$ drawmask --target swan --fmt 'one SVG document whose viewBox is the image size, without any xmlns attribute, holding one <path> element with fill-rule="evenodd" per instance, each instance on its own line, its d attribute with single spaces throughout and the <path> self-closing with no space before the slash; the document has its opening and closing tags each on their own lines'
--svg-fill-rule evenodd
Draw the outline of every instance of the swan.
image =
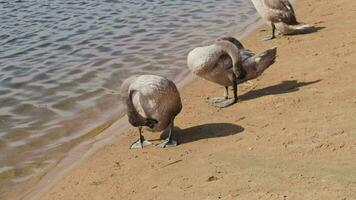
<svg viewBox="0 0 356 200">
<path fill-rule="evenodd" d="M 258 13 L 259 13 L 266 23 L 272 27 L 272 35 L 268 37 L 264 40 L 270 40 L 275 38 L 275 34 L 276 28 L 282 35 L 295 34 L 304 33 L 313 31 L 314 27 L 311 25 L 300 23 L 296 20 L 295 13 L 291 3 L 287 0 L 251 0 Z"/>
<path fill-rule="evenodd" d="M 180 95 L 176 86 L 172 81 L 160 76 L 154 75 L 135 75 L 126 79 L 123 83 L 120 89 L 123 101 L 125 102 L 129 122 L 133 127 L 138 127 L 139 133 L 139 138 L 136 142 L 132 144 L 131 149 L 143 148 L 143 147 L 153 144 L 143 138 L 142 131 L 142 127 L 146 126 L 149 131 L 156 132 L 168 129 L 170 135 L 164 141 L 157 146 L 164 148 L 167 147 L 173 147 L 177 145 L 177 141 L 172 138 L 172 134 L 173 130 L 175 117 L 180 113 L 182 106 Z"/>
<path fill-rule="evenodd" d="M 245 77 L 245 72 L 242 67 L 241 63 L 241 59 L 238 47 L 232 43 L 226 40 L 218 41 L 211 45 L 203 47 L 198 47 L 189 52 L 187 59 L 187 63 L 188 67 L 193 73 L 210 81 L 226 86 L 233 86 L 234 90 L 234 98 L 213 98 L 208 101 L 213 105 L 219 107 L 226 107 L 231 105 L 237 102 L 237 80 Z M 228 56 L 231 61 L 229 65 L 224 62 L 221 62 L 223 56 Z"/>
<path fill-rule="evenodd" d="M 237 102 L 238 99 L 237 94 L 237 85 L 244 82 L 258 77 L 271 65 L 275 62 L 276 54 L 276 48 L 269 49 L 257 55 L 248 49 L 244 48 L 240 41 L 232 37 L 221 37 L 214 44 L 202 47 L 198 47 L 189 52 L 187 59 L 187 63 L 188 67 L 194 74 L 207 80 L 218 84 L 224 86 L 224 97 L 208 97 L 208 101 L 211 105 L 222 108 L 229 106 Z M 235 63 L 237 58 L 241 67 L 239 70 L 241 75 L 236 75 L 234 68 Z M 233 86 L 234 98 L 228 98 L 228 86 Z M 234 50 L 230 52 L 226 51 L 227 47 Z"/>
</svg>

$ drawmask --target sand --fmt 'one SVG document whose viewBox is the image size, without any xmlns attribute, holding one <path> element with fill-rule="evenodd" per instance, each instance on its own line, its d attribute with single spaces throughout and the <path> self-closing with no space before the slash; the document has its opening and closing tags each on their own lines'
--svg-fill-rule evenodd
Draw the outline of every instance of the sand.
<svg viewBox="0 0 356 200">
<path fill-rule="evenodd" d="M 313 24 L 320 30 L 310 34 L 280 37 L 268 42 L 261 42 L 261 38 L 269 34 L 269 28 L 264 26 L 243 39 L 243 44 L 254 51 L 259 52 L 274 46 L 278 47 L 278 57 L 276 63 L 259 78 L 240 86 L 240 103 L 221 110 L 208 105 L 205 101 L 206 96 L 222 95 L 223 91 L 222 87 L 197 78 L 180 89 L 184 108 L 176 120 L 175 132 L 181 144 L 175 148 L 164 149 L 150 147 L 139 150 L 129 150 L 129 146 L 137 139 L 137 129 L 128 127 L 120 137 L 116 137 L 111 145 L 107 145 L 85 159 L 39 193 L 33 199 L 51 200 L 126 199 L 252 199 L 340 199 L 356 199 L 356 15 L 356 0 L 298 0 L 295 7 L 299 21 Z M 145 132 L 145 137 L 159 143 L 160 134 Z M 108 128 L 105 133 L 117 133 L 119 124 Z"/>
</svg>

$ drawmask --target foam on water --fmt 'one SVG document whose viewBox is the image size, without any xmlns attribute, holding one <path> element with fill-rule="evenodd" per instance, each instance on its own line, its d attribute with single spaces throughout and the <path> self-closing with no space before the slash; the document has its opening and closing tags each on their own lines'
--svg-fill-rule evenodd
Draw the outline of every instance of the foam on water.
<svg viewBox="0 0 356 200">
<path fill-rule="evenodd" d="M 79 1 L 59 0 L 19 0 L 17 1 L 0 1 L 0 173 L 0 198 L 15 186 L 28 181 L 44 172 L 59 161 L 69 149 L 79 142 L 90 136 L 90 131 L 101 123 L 120 114 L 120 106 L 118 89 L 122 81 L 130 75 L 147 73 L 158 74 L 174 79 L 186 69 L 186 54 L 195 46 L 204 45 L 225 34 L 238 35 L 258 17 L 249 0 L 217 0 L 193 1 L 179 0 L 175 1 L 153 0 L 108 0 L 104 1 L 86 0 Z"/>
</svg>

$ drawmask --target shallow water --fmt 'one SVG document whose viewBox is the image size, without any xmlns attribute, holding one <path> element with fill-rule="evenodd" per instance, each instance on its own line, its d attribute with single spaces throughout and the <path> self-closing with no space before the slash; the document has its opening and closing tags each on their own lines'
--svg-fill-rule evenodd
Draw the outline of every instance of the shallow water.
<svg viewBox="0 0 356 200">
<path fill-rule="evenodd" d="M 15 186 L 39 176 L 60 160 L 70 148 L 79 142 L 93 135 L 88 132 L 99 124 L 120 113 L 120 106 L 118 89 L 123 79 L 133 74 L 141 74 L 145 73 L 158 74 L 174 79 L 186 69 L 186 54 L 194 47 L 206 44 L 225 34 L 237 35 L 256 20 L 257 14 L 249 0 L 213 0 L 197 1 L 179 0 L 175 1 L 153 0 L 116 0 L 96 1 L 92 0 L 80 1 L 58 0 L 28 0 L 8 1 L 0 0 L 0 177 L 0 198 Z"/>
</svg>

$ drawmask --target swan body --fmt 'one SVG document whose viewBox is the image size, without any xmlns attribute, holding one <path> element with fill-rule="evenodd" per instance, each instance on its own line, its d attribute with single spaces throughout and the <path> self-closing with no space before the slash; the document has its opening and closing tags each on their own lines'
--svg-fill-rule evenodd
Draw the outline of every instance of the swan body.
<svg viewBox="0 0 356 200">
<path fill-rule="evenodd" d="M 147 130 L 156 132 L 157 131 L 161 131 L 167 128 L 173 128 L 173 120 L 180 112 L 182 108 L 182 105 L 179 93 L 175 84 L 171 81 L 163 77 L 154 75 L 142 75 L 138 76 L 132 76 L 125 80 L 121 87 L 122 100 L 126 103 L 128 117 L 130 124 L 140 129 L 140 139 L 141 137 L 141 127 L 147 127 Z"/>
<path fill-rule="evenodd" d="M 257 11 L 266 22 L 268 24 L 272 26 L 272 36 L 268 39 L 273 39 L 275 34 L 274 32 L 276 28 L 282 35 L 305 33 L 311 31 L 315 28 L 310 25 L 298 22 L 293 8 L 291 4 L 288 0 L 251 0 L 255 7 Z"/>
<path fill-rule="evenodd" d="M 200 77 L 223 86 L 225 86 L 225 99 L 227 99 L 227 87 L 237 84 L 256 78 L 262 74 L 268 67 L 274 63 L 276 56 L 276 48 L 272 48 L 261 53 L 257 55 L 248 49 L 245 49 L 241 43 L 237 39 L 230 37 L 219 38 L 218 42 L 219 41 L 225 41 L 230 43 L 238 48 L 238 51 L 235 52 L 241 63 L 241 66 L 245 74 L 242 78 L 241 76 L 236 79 L 232 78 L 234 77 L 233 62 L 230 56 L 225 53 L 217 46 L 215 44 L 207 46 L 202 47 L 198 47 L 192 50 L 188 55 L 187 61 L 189 69 L 195 74 Z M 221 99 L 217 100 L 221 102 Z"/>
<path fill-rule="evenodd" d="M 232 86 L 233 82 L 233 73 L 231 59 L 220 59 L 227 57 L 225 52 L 219 47 L 213 44 L 213 45 L 202 47 L 198 47 L 192 50 L 188 55 L 187 63 L 189 68 L 192 72 L 198 76 L 202 77 L 205 79 L 218 84 L 226 86 Z"/>
<path fill-rule="evenodd" d="M 188 54 L 187 61 L 188 68 L 194 73 L 199 76 L 207 80 L 226 86 L 233 86 L 234 90 L 234 99 L 227 99 L 229 98 L 222 99 L 218 98 L 215 100 L 210 100 L 211 104 L 218 107 L 226 107 L 231 105 L 237 102 L 237 80 L 245 77 L 246 73 L 241 64 L 241 56 L 239 48 L 231 42 L 224 40 L 218 40 L 213 44 L 208 46 L 202 47 L 198 47 L 194 49 Z M 230 65 L 228 64 L 226 59 L 220 59 L 224 57 L 228 57 L 231 61 Z"/>
</svg>

